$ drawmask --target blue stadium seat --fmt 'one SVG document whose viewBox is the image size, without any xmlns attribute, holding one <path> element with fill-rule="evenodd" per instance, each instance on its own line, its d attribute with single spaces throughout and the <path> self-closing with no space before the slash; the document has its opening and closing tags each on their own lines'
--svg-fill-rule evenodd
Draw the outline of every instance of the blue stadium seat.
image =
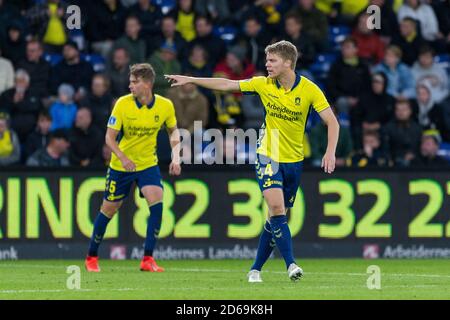
<svg viewBox="0 0 450 320">
<path fill-rule="evenodd" d="M 235 38 L 237 34 L 237 30 L 235 27 L 231 26 L 224 26 L 216 27 L 216 25 L 213 29 L 213 34 L 220 37 L 223 40 L 228 44 L 232 42 Z"/>
<path fill-rule="evenodd" d="M 332 50 L 339 51 L 340 49 L 340 44 L 351 32 L 351 28 L 345 25 L 337 25 L 333 26 L 329 27 L 328 39 L 329 45 Z"/>
<path fill-rule="evenodd" d="M 325 80 L 330 69 L 332 64 L 336 61 L 338 54 L 336 53 L 324 53 L 317 55 L 316 60 L 309 68 L 309 69 L 316 79 L 318 81 L 323 81 Z"/>
<path fill-rule="evenodd" d="M 435 56 L 435 63 L 443 67 L 447 72 L 450 76 L 450 54 L 443 54 Z"/>
<path fill-rule="evenodd" d="M 104 58 L 100 55 L 96 54 L 81 54 L 81 58 L 85 61 L 88 62 L 92 65 L 95 72 L 101 72 L 105 70 L 106 62 Z"/>
<path fill-rule="evenodd" d="M 439 155 L 443 157 L 449 161 L 450 161 L 450 143 L 448 143 L 442 142 L 439 147 L 438 154 Z"/>
<path fill-rule="evenodd" d="M 44 53 L 44 59 L 52 65 L 50 66 L 53 66 L 60 62 L 63 58 L 61 54 Z"/>
<path fill-rule="evenodd" d="M 153 3 L 161 8 L 162 13 L 165 15 L 173 8 L 176 6 L 176 0 L 154 0 Z"/>
</svg>

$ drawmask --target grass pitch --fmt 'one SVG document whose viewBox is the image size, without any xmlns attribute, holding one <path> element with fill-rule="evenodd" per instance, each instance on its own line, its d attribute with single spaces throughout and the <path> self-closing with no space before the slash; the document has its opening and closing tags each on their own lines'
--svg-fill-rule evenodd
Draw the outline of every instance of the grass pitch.
<svg viewBox="0 0 450 320">
<path fill-rule="evenodd" d="M 295 283 L 289 280 L 282 260 L 274 259 L 267 263 L 262 274 L 264 283 L 247 283 L 246 275 L 252 261 L 231 260 L 171 261 L 158 261 L 167 270 L 163 273 L 139 272 L 139 261 L 100 261 L 102 270 L 99 274 L 87 273 L 84 269 L 83 261 L 65 260 L 4 261 L 0 263 L 0 300 L 19 299 L 119 299 L 188 300 L 269 299 L 421 299 L 450 299 L 450 260 L 373 260 L 351 259 L 344 260 L 330 259 L 298 260 L 305 272 L 303 279 Z M 381 270 L 381 289 L 368 290 L 367 283 L 369 276 L 366 269 L 371 265 L 378 265 Z M 72 275 L 67 273 L 67 268 L 73 264 L 81 267 L 80 290 L 71 290 L 67 288 L 67 280 Z"/>
</svg>

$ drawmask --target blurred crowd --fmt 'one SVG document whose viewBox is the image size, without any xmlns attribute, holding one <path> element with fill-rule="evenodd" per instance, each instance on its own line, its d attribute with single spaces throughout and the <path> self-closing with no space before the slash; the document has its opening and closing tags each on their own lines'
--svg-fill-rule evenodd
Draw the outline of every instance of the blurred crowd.
<svg viewBox="0 0 450 320">
<path fill-rule="evenodd" d="M 81 0 L 68 2 L 61 0 L 0 0 L 0 165 L 105 167 L 112 153 L 104 143 L 107 120 L 117 98 L 128 93 L 129 65 L 140 62 L 150 62 L 157 73 L 153 92 L 170 98 L 175 105 L 179 127 L 191 132 L 214 128 L 221 130 L 258 129 L 264 120 L 264 108 L 257 97 L 211 91 L 191 85 L 174 88 L 164 79 L 164 74 L 181 74 L 202 77 L 223 77 L 238 80 L 266 74 L 264 49 L 268 44 L 284 39 L 293 42 L 300 52 L 296 72 L 313 80 L 324 90 L 341 124 L 337 156 L 337 166 L 448 166 L 450 157 L 450 0 L 161 0 Z M 326 129 L 318 115 L 311 111 L 304 141 L 307 165 L 319 166 L 326 147 Z M 222 157 L 233 158 L 246 157 L 254 151 L 254 146 L 241 145 L 225 142 Z M 170 146 L 166 133 L 158 136 L 160 162 L 170 161 Z M 71 5 L 79 5 L 81 29 L 69 29 L 67 21 L 78 18 L 66 9 Z M 381 15 L 375 16 L 367 8 L 372 5 L 379 6 Z M 201 127 L 194 127 L 194 121 L 201 121 Z"/>
</svg>

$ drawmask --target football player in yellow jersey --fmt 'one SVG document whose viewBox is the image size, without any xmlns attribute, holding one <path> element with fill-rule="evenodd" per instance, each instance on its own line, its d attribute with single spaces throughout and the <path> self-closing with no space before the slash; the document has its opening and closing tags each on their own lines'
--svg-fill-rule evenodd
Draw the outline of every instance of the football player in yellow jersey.
<svg viewBox="0 0 450 320">
<path fill-rule="evenodd" d="M 162 203 L 163 195 L 163 187 L 156 154 L 156 141 L 158 132 L 164 124 L 170 136 L 170 141 L 172 149 L 172 161 L 169 167 L 169 175 L 180 175 L 181 169 L 178 148 L 180 140 L 175 114 L 174 106 L 170 100 L 153 93 L 152 89 L 155 78 L 155 72 L 150 64 L 136 64 L 130 67 L 130 87 L 131 94 L 123 96 L 117 100 L 108 122 L 106 137 L 106 143 L 113 152 L 106 179 L 106 188 L 102 205 L 94 224 L 94 228 L 85 265 L 87 270 L 91 272 L 99 272 L 98 259 L 98 248 L 103 238 L 108 223 L 120 207 L 124 199 L 128 196 L 132 183 L 135 182 L 146 199 L 150 209 L 150 215 L 148 219 L 147 232 L 144 249 L 144 255 L 140 267 L 142 271 L 161 272 L 165 270 L 158 266 L 153 258 L 153 252 L 161 225 L 163 207 Z"/>
<path fill-rule="evenodd" d="M 198 78 L 175 75 L 166 75 L 167 79 L 172 82 L 172 86 L 179 86 L 190 82 L 213 90 L 240 91 L 246 94 L 258 94 L 265 108 L 265 121 L 262 127 L 263 133 L 258 143 L 256 167 L 256 175 L 262 192 L 269 209 L 269 218 L 266 222 L 260 238 L 256 259 L 248 275 L 249 282 L 261 282 L 260 270 L 272 252 L 273 247 L 277 246 L 285 261 L 290 280 L 298 280 L 303 276 L 303 271 L 295 262 L 293 256 L 292 241 L 286 215 L 287 209 L 292 207 L 295 200 L 295 196 L 299 186 L 303 160 L 303 137 L 310 109 L 314 107 L 328 127 L 328 144 L 326 152 L 322 160 L 322 166 L 326 173 L 332 173 L 335 168 L 335 154 L 339 131 L 339 125 L 322 91 L 312 81 L 294 72 L 298 54 L 296 47 L 288 41 L 280 41 L 266 47 L 266 67 L 269 77 L 256 77 L 247 80 L 235 81 L 219 78 Z"/>
</svg>

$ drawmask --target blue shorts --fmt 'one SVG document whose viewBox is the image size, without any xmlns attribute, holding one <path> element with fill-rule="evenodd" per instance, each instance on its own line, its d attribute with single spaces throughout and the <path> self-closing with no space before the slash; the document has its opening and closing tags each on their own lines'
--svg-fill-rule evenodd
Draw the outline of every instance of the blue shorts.
<svg viewBox="0 0 450 320">
<path fill-rule="evenodd" d="M 263 155 L 257 154 L 255 165 L 257 179 L 261 190 L 262 191 L 272 188 L 278 188 L 282 189 L 284 196 L 284 203 L 286 208 L 292 208 L 295 201 L 296 194 L 300 184 L 300 179 L 303 166 L 303 161 L 291 163 L 278 163 Z"/>
<path fill-rule="evenodd" d="M 111 168 L 108 168 L 106 179 L 106 184 L 104 196 L 104 199 L 111 202 L 118 202 L 128 197 L 132 183 L 135 181 L 140 190 L 145 186 L 150 185 L 160 186 L 163 189 L 162 180 L 159 167 L 156 165 L 141 171 L 133 172 L 124 172 L 115 170 Z"/>
</svg>

